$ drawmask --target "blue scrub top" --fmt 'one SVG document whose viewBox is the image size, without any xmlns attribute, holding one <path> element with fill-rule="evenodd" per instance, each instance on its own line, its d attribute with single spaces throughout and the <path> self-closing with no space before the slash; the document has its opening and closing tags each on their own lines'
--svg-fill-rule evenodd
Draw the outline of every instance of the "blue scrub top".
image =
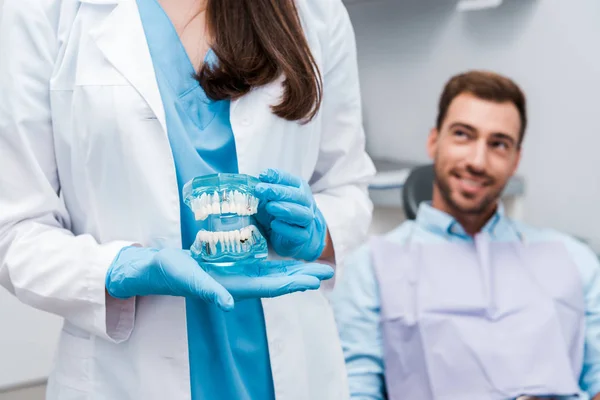
<svg viewBox="0 0 600 400">
<path fill-rule="evenodd" d="M 175 163 L 180 197 L 182 240 L 183 248 L 188 250 L 195 239 L 196 227 L 193 213 L 183 202 L 181 193 L 184 184 L 195 177 L 217 172 L 238 173 L 235 143 L 230 121 L 230 101 L 211 101 L 197 81 L 193 77 L 195 70 L 177 33 L 168 16 L 156 0 L 137 0 L 165 111 L 168 135 Z M 192 399 L 257 399 L 266 400 L 275 399 L 266 336 L 266 330 L 261 302 L 257 299 L 237 302 L 234 312 L 226 313 L 200 300 L 186 299 L 186 305 Z M 205 62 L 213 62 L 214 54 L 210 51 Z"/>
</svg>

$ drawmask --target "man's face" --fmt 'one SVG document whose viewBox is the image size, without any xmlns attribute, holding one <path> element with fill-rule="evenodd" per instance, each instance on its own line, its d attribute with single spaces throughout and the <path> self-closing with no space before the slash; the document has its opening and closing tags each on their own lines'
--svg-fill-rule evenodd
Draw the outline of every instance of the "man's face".
<svg viewBox="0 0 600 400">
<path fill-rule="evenodd" d="M 498 103 L 480 99 L 470 94 L 461 94 L 452 101 L 440 130 L 433 129 L 428 139 L 428 152 L 435 165 L 436 184 L 435 189 L 438 193 L 442 208 L 449 212 L 457 212 L 470 215 L 484 214 L 495 208 L 498 200 L 507 182 L 517 169 L 520 158 L 519 135 L 521 124 L 519 112 L 511 102 Z"/>
</svg>

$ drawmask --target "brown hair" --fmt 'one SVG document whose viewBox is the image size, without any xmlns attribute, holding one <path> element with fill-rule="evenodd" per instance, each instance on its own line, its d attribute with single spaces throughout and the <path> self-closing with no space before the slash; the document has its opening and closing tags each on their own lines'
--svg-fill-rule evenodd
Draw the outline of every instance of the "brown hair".
<svg viewBox="0 0 600 400">
<path fill-rule="evenodd" d="M 323 88 L 321 76 L 304 34 L 294 0 L 207 0 L 207 26 L 213 39 L 211 47 L 220 62 L 213 65 L 205 64 L 196 77 L 209 97 L 214 100 L 235 99 L 245 95 L 254 88 L 262 86 L 272 82 L 282 74 L 285 76 L 283 96 L 279 104 L 272 106 L 273 113 L 286 120 L 295 121 L 300 120 L 309 121 L 316 115 L 321 105 Z"/>
<path fill-rule="evenodd" d="M 437 129 L 440 130 L 447 113 L 449 107 L 454 98 L 464 93 L 469 93 L 481 99 L 500 103 L 503 102 L 510 102 L 514 104 L 520 115 L 521 123 L 521 127 L 519 139 L 519 146 L 522 142 L 524 137 L 527 124 L 526 99 L 524 94 L 517 84 L 510 79 L 506 77 L 490 71 L 470 71 L 452 77 L 447 83 L 440 98 L 438 110 L 438 115 L 436 123 Z"/>
</svg>

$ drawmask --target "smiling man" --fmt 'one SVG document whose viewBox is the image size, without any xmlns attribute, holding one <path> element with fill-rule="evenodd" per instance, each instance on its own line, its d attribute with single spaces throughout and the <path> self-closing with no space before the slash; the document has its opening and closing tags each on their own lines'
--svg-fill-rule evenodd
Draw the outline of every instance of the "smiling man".
<svg viewBox="0 0 600 400">
<path fill-rule="evenodd" d="M 518 167 L 527 123 L 525 95 L 511 79 L 490 72 L 472 71 L 454 77 L 448 82 L 441 96 L 436 127 L 431 131 L 427 141 L 428 152 L 434 162 L 435 178 L 432 201 L 421 204 L 415 221 L 407 221 L 384 237 L 374 238 L 349 257 L 332 297 L 346 360 L 352 399 L 431 400 L 600 399 L 600 266 L 593 252 L 577 240 L 553 230 L 536 228 L 511 219 L 505 215 L 500 199 L 503 189 Z"/>
</svg>

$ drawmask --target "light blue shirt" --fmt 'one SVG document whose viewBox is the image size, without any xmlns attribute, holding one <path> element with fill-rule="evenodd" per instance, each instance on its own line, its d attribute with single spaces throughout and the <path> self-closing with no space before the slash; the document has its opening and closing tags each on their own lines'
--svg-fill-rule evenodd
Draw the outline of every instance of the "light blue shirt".
<svg viewBox="0 0 600 400">
<path fill-rule="evenodd" d="M 365 244 L 348 257 L 331 298 L 339 330 L 346 362 L 352 399 L 371 400 L 384 399 L 385 390 L 382 333 L 380 323 L 380 306 L 377 283 L 369 255 L 369 245 Z M 496 213 L 481 230 L 488 233 L 494 241 L 519 241 L 518 231 L 529 241 L 559 240 L 564 243 L 579 269 L 585 292 L 586 312 L 586 322 L 584 364 L 580 382 L 581 388 L 591 397 L 600 392 L 600 264 L 597 257 L 587 246 L 568 236 L 555 231 L 538 229 L 509 220 L 501 205 Z M 411 234 L 411 240 L 422 242 L 468 242 L 473 240 L 463 229 L 459 223 L 449 215 L 432 207 L 429 203 L 422 203 L 415 221 L 407 221 L 385 236 L 393 242 L 403 243 Z"/>
<path fill-rule="evenodd" d="M 156 0 L 137 0 L 149 47 L 166 116 L 167 132 L 174 159 L 180 198 L 182 244 L 184 249 L 189 249 L 195 239 L 197 228 L 193 212 L 184 204 L 181 193 L 184 184 L 195 177 L 217 172 L 238 173 L 235 141 L 230 122 L 230 101 L 211 101 L 194 77 L 195 70 L 169 18 Z M 274 400 L 274 392 L 262 305 L 259 299 L 237 302 L 234 311 L 227 313 L 199 299 L 186 299 L 186 307 L 191 389 L 192 399 Z M 205 62 L 215 62 L 214 53 L 210 52 Z"/>
</svg>

